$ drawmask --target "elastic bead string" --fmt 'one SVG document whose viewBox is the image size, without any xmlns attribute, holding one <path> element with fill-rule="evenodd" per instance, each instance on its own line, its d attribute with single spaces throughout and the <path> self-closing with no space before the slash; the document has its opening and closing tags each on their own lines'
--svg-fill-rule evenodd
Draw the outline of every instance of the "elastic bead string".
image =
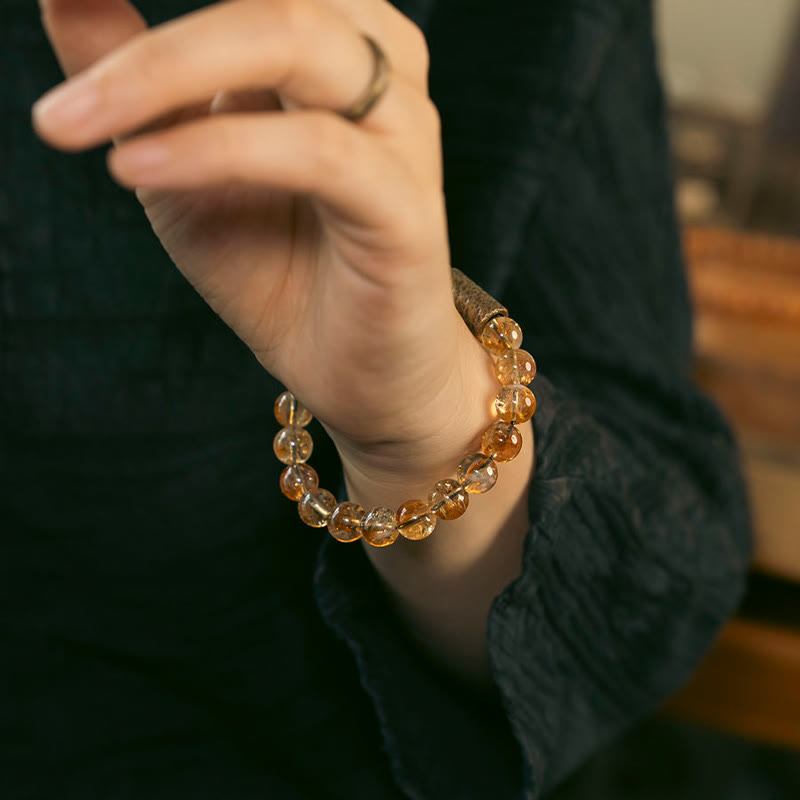
<svg viewBox="0 0 800 800">
<path fill-rule="evenodd" d="M 513 319 L 500 313 L 486 322 L 478 339 L 493 359 L 496 375 L 502 387 L 495 398 L 494 409 L 498 417 L 482 433 L 480 451 L 466 455 L 456 468 L 456 476 L 437 481 L 426 499 L 410 499 L 394 511 L 385 507 L 376 507 L 367 511 L 352 500 L 338 503 L 330 492 L 319 487 L 317 473 L 307 462 L 313 449 L 313 441 L 305 428 L 312 419 L 310 412 L 287 390 L 275 400 L 274 411 L 277 421 L 283 426 L 274 438 L 273 449 L 279 460 L 286 465 L 279 479 L 282 494 L 297 503 L 300 520 L 312 527 L 326 527 L 333 538 L 343 542 L 352 542 L 362 538 L 372 546 L 381 547 L 391 545 L 401 536 L 410 540 L 421 540 L 431 535 L 440 520 L 455 520 L 465 513 L 469 504 L 469 495 L 489 492 L 498 479 L 498 465 L 515 459 L 522 447 L 522 435 L 516 425 L 530 420 L 536 410 L 536 398 L 528 386 L 536 375 L 536 364 L 530 353 L 520 349 L 522 334 L 520 327 Z"/>
</svg>

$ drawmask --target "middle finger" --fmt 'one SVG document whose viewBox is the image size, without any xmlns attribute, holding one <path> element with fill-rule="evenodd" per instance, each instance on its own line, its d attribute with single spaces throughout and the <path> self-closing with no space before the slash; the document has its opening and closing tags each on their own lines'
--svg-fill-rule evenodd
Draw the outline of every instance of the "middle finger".
<svg viewBox="0 0 800 800">
<path fill-rule="evenodd" d="M 192 13 L 139 34 L 82 73 L 57 87 L 38 102 L 33 115 L 39 134 L 52 145 L 73 151 L 92 147 L 136 129 L 174 109 L 208 100 L 221 90 L 238 90 L 270 86 L 298 105 L 336 110 L 346 108 L 363 92 L 372 72 L 372 56 L 357 27 L 332 6 L 313 0 L 234 0 Z M 366 119 L 378 129 L 391 130 L 403 117 L 394 104 L 390 87 Z M 392 60 L 392 42 L 381 41 L 393 70 L 399 71 Z"/>
</svg>

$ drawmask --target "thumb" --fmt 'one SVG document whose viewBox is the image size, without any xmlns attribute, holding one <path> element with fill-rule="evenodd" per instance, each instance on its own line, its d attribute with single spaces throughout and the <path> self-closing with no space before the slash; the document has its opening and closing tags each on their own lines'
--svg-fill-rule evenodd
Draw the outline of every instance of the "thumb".
<svg viewBox="0 0 800 800">
<path fill-rule="evenodd" d="M 43 24 L 54 51 L 67 78 L 81 71 L 147 27 L 145 20 L 137 10 L 125 0 L 40 0 Z"/>
</svg>

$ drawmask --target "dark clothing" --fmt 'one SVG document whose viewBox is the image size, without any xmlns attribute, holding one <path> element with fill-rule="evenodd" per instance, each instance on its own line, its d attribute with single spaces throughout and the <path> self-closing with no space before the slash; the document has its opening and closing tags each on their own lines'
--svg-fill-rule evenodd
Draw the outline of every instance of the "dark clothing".
<svg viewBox="0 0 800 800">
<path fill-rule="evenodd" d="M 690 380 L 690 313 L 672 199 L 662 93 L 656 72 L 650 7 L 640 0 L 527 0 L 499 5 L 473 0 L 407 0 L 397 6 L 426 31 L 431 52 L 430 90 L 441 113 L 452 262 L 508 306 L 537 362 L 536 462 L 522 575 L 496 597 L 489 616 L 489 653 L 497 691 L 489 702 L 446 680 L 386 612 L 384 591 L 360 544 L 347 546 L 303 525 L 279 489 L 271 403 L 281 388 L 169 262 L 133 196 L 112 184 L 100 152 L 71 157 L 48 150 L 30 133 L 29 105 L 60 78 L 31 0 L 4 0 L 3 165 L 0 256 L 0 629 L 2 633 L 0 795 L 10 800 L 208 798 L 483 800 L 540 796 L 595 750 L 646 715 L 684 681 L 738 601 L 750 548 L 747 503 L 730 428 Z M 315 421 L 313 463 L 326 487 L 342 485 L 336 451 Z M 154 22 L 190 10 L 191 0 L 149 0 L 141 5 Z"/>
</svg>

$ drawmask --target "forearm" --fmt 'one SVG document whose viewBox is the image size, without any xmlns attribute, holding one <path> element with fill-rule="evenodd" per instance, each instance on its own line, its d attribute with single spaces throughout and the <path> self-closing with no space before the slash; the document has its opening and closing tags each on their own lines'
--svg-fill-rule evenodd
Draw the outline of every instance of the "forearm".
<svg viewBox="0 0 800 800">
<path fill-rule="evenodd" d="M 500 464 L 498 483 L 486 494 L 470 495 L 469 508 L 458 520 L 439 521 L 432 535 L 418 542 L 399 537 L 390 547 L 376 548 L 361 540 L 369 559 L 385 583 L 395 604 L 397 615 L 424 652 L 445 669 L 478 688 L 488 688 L 490 679 L 486 640 L 488 611 L 494 598 L 521 572 L 523 542 L 529 526 L 528 489 L 534 470 L 535 454 L 532 423 L 528 422 L 518 426 L 524 441 L 521 453 L 511 462 Z M 368 467 L 361 457 L 354 459 L 345 453 L 342 459 L 349 498 L 367 509 L 377 506 L 398 507 L 410 498 L 425 498 L 436 481 L 453 474 L 462 456 L 480 449 L 480 436 L 491 420 L 488 410 L 499 386 L 491 370 L 491 359 L 477 343 L 467 348 L 464 370 L 471 370 L 472 390 L 463 405 L 449 419 L 441 440 L 429 442 L 425 457 L 399 459 L 391 466 L 375 460 Z"/>
</svg>

